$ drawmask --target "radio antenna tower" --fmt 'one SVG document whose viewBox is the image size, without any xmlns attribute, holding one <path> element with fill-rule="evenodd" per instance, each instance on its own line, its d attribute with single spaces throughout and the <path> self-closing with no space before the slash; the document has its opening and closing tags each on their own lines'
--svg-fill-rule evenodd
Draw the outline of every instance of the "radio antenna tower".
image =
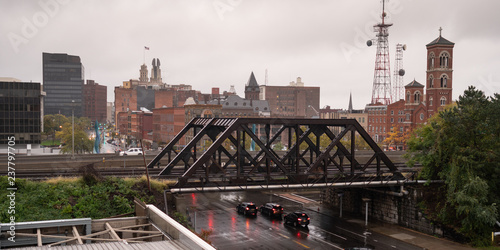
<svg viewBox="0 0 500 250">
<path fill-rule="evenodd" d="M 389 23 L 385 23 L 385 18 L 387 14 L 385 12 L 385 0 L 382 0 L 382 22 L 374 25 L 374 30 L 376 33 L 376 38 L 372 40 L 367 40 L 367 45 L 371 46 L 374 41 L 377 45 L 377 49 L 375 67 L 373 84 L 371 104 L 380 103 L 387 105 L 392 102 L 391 93 L 391 81 L 390 64 L 388 42 L 388 37 L 389 35 L 388 28 L 393 25 Z"/>
<path fill-rule="evenodd" d="M 403 51 L 405 51 L 407 47 L 406 45 L 401 44 L 397 44 L 396 47 L 395 63 L 394 67 L 393 86 L 393 90 L 392 97 L 394 102 L 404 99 L 404 88 L 403 84 L 404 82 L 403 77 L 405 73 L 405 71 L 403 68 Z"/>
</svg>

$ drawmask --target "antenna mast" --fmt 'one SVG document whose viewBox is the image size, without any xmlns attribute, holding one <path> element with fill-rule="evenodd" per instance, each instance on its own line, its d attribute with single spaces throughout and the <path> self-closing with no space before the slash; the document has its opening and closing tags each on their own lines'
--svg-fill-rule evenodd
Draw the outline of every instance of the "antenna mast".
<svg viewBox="0 0 500 250">
<path fill-rule="evenodd" d="M 406 45 L 401 44 L 397 44 L 396 47 L 395 63 L 394 67 L 393 84 L 393 91 L 392 95 L 394 103 L 395 102 L 404 99 L 404 88 L 403 84 L 404 82 L 403 77 L 405 73 L 405 71 L 403 68 L 403 51 L 405 51 L 407 47 Z"/>
<path fill-rule="evenodd" d="M 385 12 L 385 0 L 382 0 L 382 22 L 374 25 L 374 30 L 376 33 L 376 39 L 373 39 L 373 41 L 377 43 L 377 49 L 375 67 L 373 84 L 372 97 L 371 104 L 380 103 L 387 105 L 392 103 L 391 88 L 390 61 L 389 57 L 388 38 L 389 35 L 388 28 L 393 25 L 389 23 L 385 23 L 385 18 L 387 14 Z M 367 40 L 367 45 L 370 46 L 372 45 L 372 40 Z"/>
</svg>

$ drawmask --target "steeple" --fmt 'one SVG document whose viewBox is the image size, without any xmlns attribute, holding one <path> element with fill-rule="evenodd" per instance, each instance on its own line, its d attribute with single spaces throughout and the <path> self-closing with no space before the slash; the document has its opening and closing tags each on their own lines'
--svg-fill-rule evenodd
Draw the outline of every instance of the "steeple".
<svg viewBox="0 0 500 250">
<path fill-rule="evenodd" d="M 352 92 L 350 92 L 349 104 L 348 108 L 348 112 L 351 113 L 352 113 L 353 108 L 352 101 Z"/>
<path fill-rule="evenodd" d="M 260 89 L 258 84 L 256 80 L 253 72 L 252 72 L 247 83 L 245 87 L 245 99 L 252 100 L 259 100 Z"/>
</svg>

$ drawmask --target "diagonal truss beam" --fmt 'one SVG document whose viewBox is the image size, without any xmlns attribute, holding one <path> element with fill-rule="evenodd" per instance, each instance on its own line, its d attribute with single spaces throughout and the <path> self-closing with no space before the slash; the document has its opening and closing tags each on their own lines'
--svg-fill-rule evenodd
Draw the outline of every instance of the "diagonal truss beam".
<svg viewBox="0 0 500 250">
<path fill-rule="evenodd" d="M 245 184 L 252 183 L 292 183 L 301 184 L 325 182 L 347 181 L 351 182 L 356 180 L 369 181 L 391 178 L 401 179 L 402 175 L 391 161 L 355 119 L 288 119 L 256 118 L 194 118 L 181 131 L 147 166 L 152 168 L 165 156 L 176 155 L 172 159 L 168 158 L 168 163 L 159 175 L 175 176 L 179 178 L 177 186 L 216 185 L 226 185 L 237 183 Z M 361 160 L 355 150 L 356 132 L 367 142 L 371 150 L 368 159 Z M 174 150 L 182 137 L 188 135 L 189 131 L 193 131 L 193 138 L 179 151 Z M 206 151 L 198 152 L 200 143 L 210 140 L 211 144 Z M 287 150 L 277 151 L 272 148 L 278 143 L 285 144 Z M 251 140 L 259 149 L 253 152 L 248 145 Z M 345 147 L 345 137 L 350 133 L 350 147 Z M 376 171 L 373 170 L 374 162 L 376 160 Z M 349 165 L 345 164 L 344 159 L 349 160 Z M 258 127 L 257 131 L 250 129 Z M 178 164 L 184 164 L 183 168 Z"/>
</svg>

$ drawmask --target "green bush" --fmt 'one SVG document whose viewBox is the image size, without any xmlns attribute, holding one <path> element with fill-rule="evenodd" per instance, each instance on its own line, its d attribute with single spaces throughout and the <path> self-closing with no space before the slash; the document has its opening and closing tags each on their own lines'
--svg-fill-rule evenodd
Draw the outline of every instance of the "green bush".
<svg viewBox="0 0 500 250">
<path fill-rule="evenodd" d="M 111 216 L 133 212 L 134 211 L 133 198 L 137 197 L 147 203 L 155 203 L 154 195 L 142 187 L 146 186 L 144 178 L 135 179 L 107 178 L 94 179 L 76 178 L 67 179 L 61 178 L 44 181 L 33 181 L 20 179 L 16 179 L 16 184 L 17 190 L 15 196 L 15 214 L 8 214 L 10 199 L 0 199 L 0 223 L 6 223 L 10 221 L 10 216 L 15 216 L 15 222 L 79 218 L 84 218 L 88 217 L 94 219 L 106 218 Z M 7 176 L 0 176 L 0 193 L 1 197 L 6 197 L 9 193 L 6 187 L 10 187 L 8 181 Z M 155 185 L 154 191 L 160 190 L 166 188 L 166 184 L 157 182 Z"/>
</svg>

